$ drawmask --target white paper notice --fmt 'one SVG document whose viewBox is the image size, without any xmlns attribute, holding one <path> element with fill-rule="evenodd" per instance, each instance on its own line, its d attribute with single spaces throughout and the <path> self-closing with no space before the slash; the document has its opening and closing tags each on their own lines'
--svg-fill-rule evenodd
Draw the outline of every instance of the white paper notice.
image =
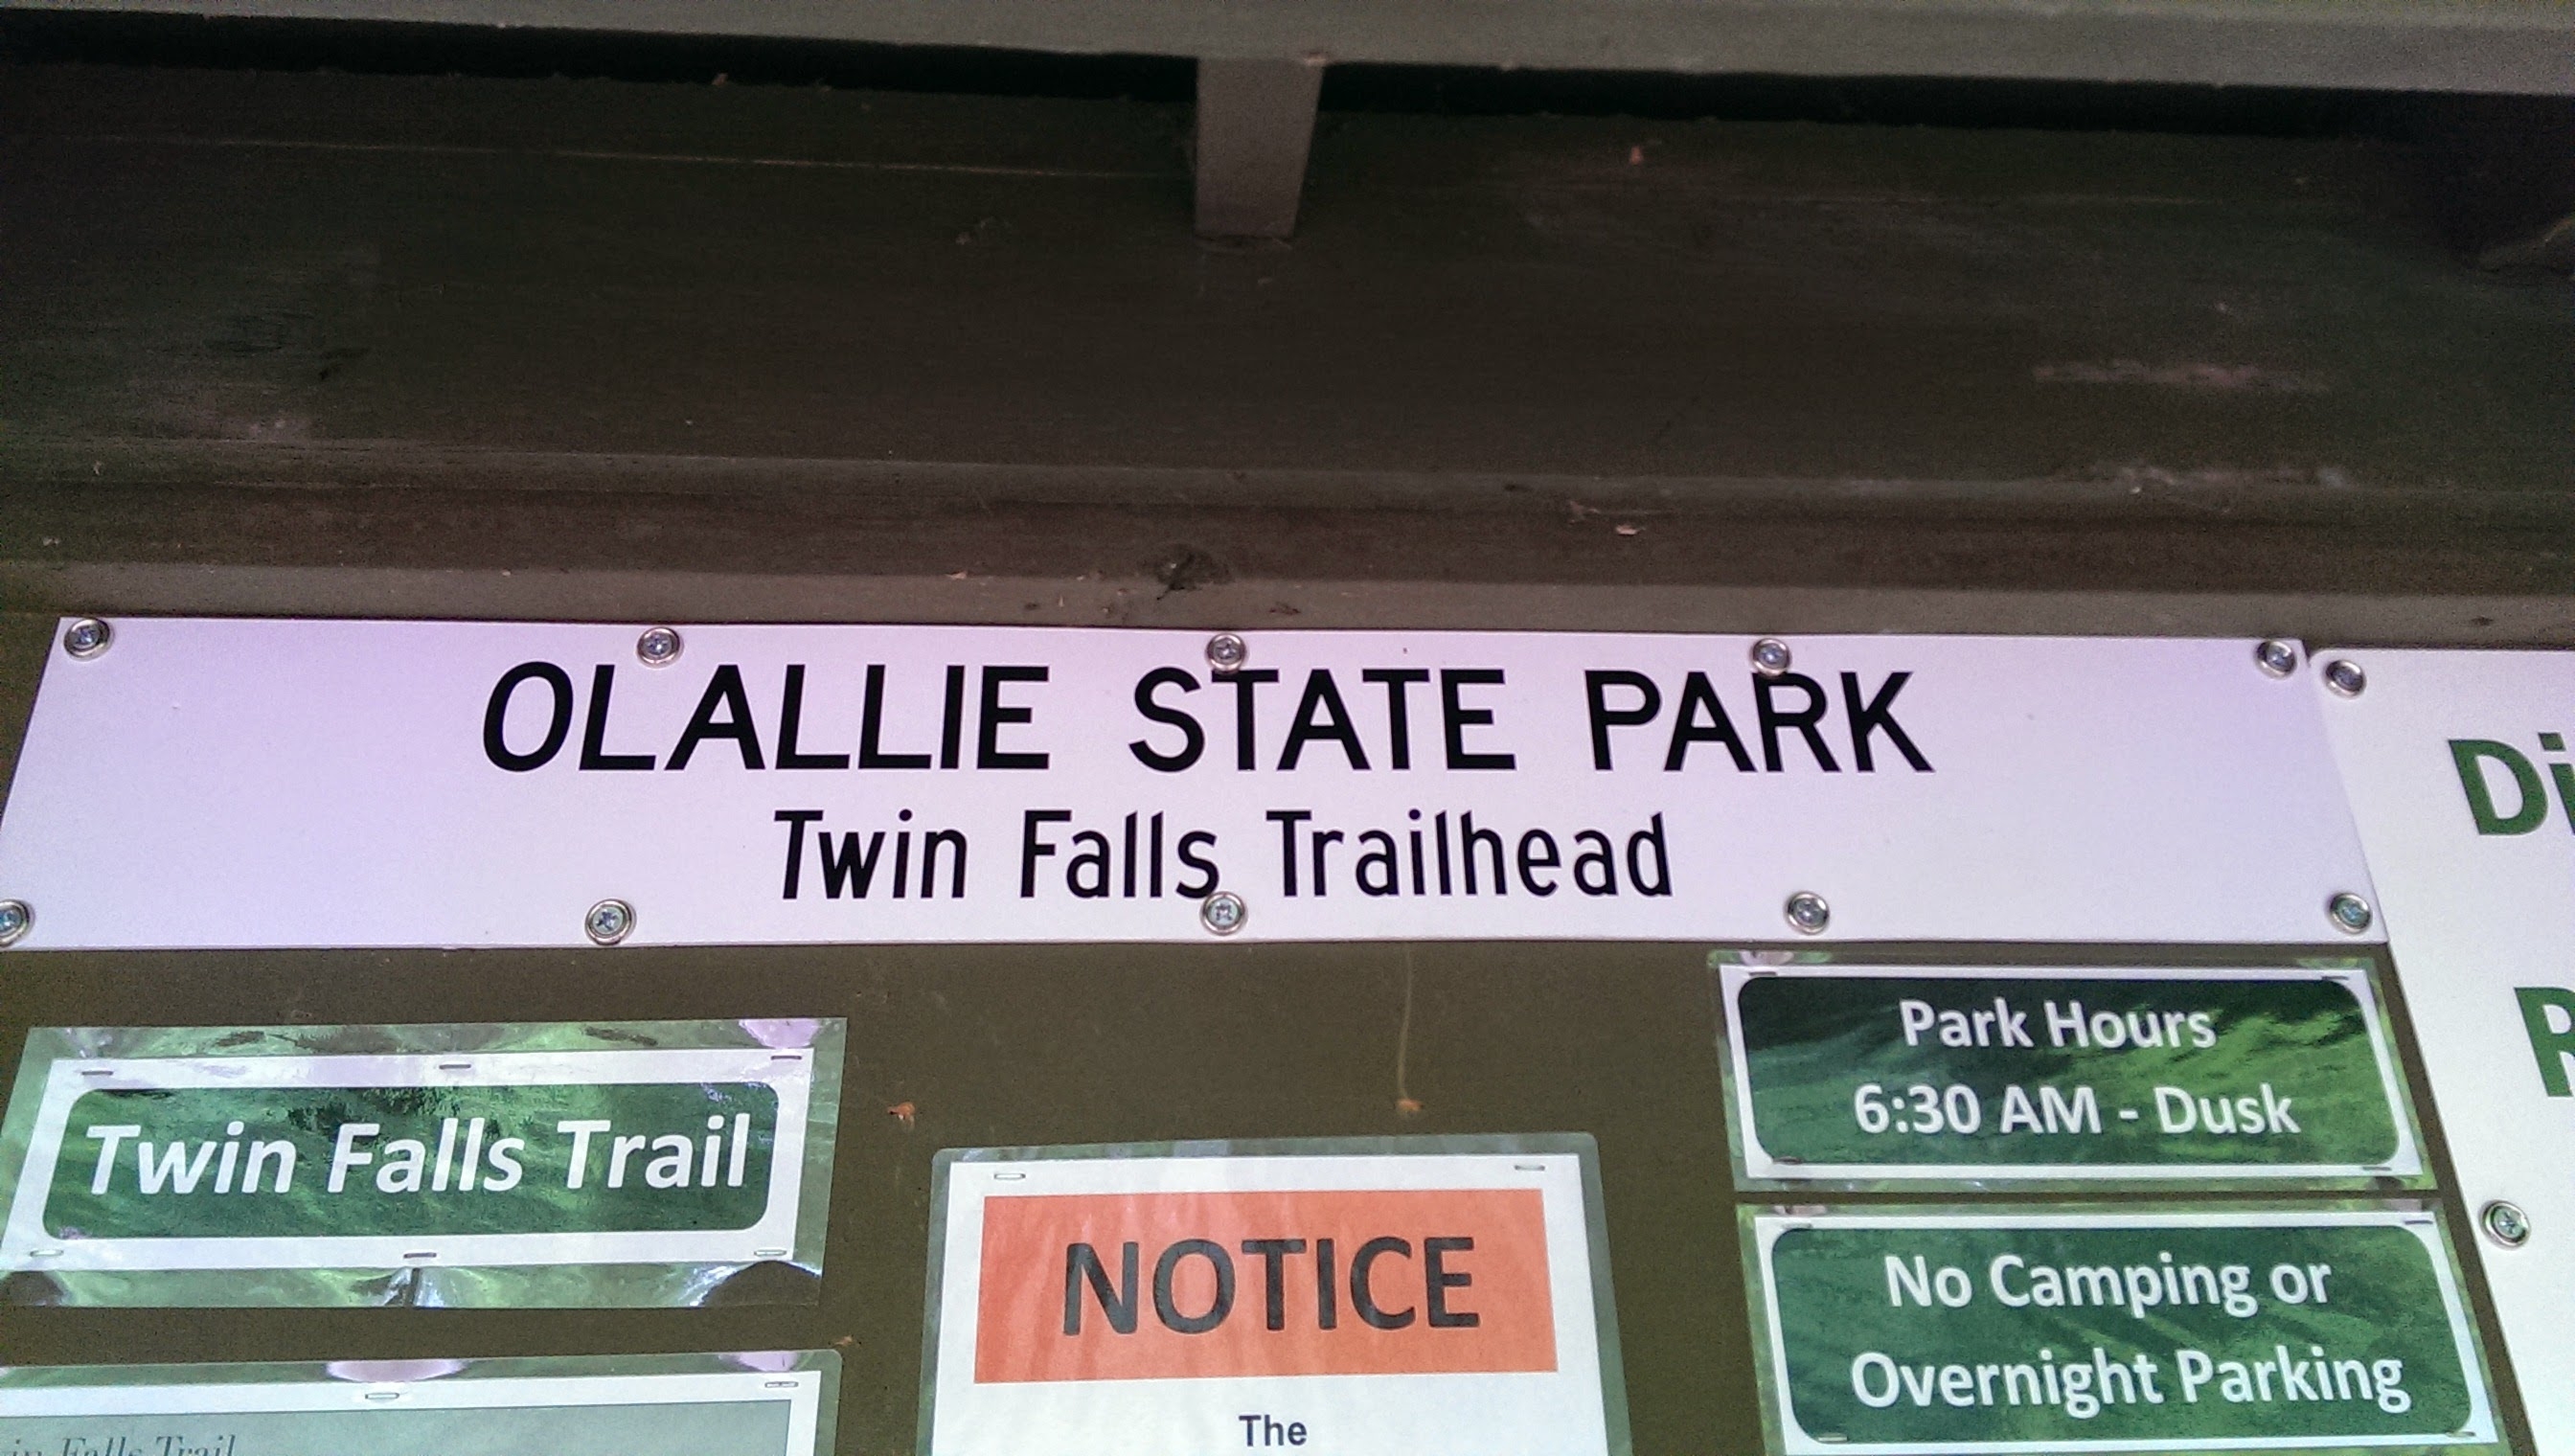
<svg viewBox="0 0 2575 1456">
<path fill-rule="evenodd" d="M 2575 729 L 2575 654 L 2357 651 L 2327 655 L 2359 666 L 2366 686 L 2352 698 L 2318 691 L 2380 891 L 2390 944 L 2457 1172 L 2459 1200 L 2470 1219 L 2539 1451 L 2575 1453 L 2575 756 L 2565 745 Z M 2509 1247 L 2486 1226 L 2485 1209 L 2502 1201 L 2527 1219 L 2527 1242 Z"/>
<path fill-rule="evenodd" d="M 1242 898 L 1241 938 L 1795 938 L 1782 906 L 1813 894 L 1819 938 L 2310 943 L 2343 939 L 2323 910 L 2333 893 L 2369 889 L 2306 685 L 2264 674 L 2248 641 L 1811 638 L 1757 672 L 1748 639 L 1669 636 L 1252 633 L 1240 671 L 1216 673 L 1204 634 L 1138 631 L 863 627 L 684 627 L 675 659 L 647 667 L 635 627 L 128 619 L 101 654 L 52 653 L 0 831 L 0 893 L 31 908 L 26 948 L 580 945 L 594 904 L 623 901 L 627 944 L 1207 939 L 1199 910 L 1212 889 Z"/>
<path fill-rule="evenodd" d="M 1037 1445 L 1058 1456 L 1205 1456 L 1211 1452 L 1319 1450 L 1358 1456 L 1601 1456 L 1627 1450 L 1622 1392 L 1603 1384 L 1615 1368 L 1614 1327 L 1586 1194 L 1588 1138 L 1519 1139 L 1516 1150 L 1107 1157 L 1079 1149 L 944 1154 L 929 1347 L 936 1392 L 923 1421 L 928 1456 L 1018 1456 Z"/>
</svg>

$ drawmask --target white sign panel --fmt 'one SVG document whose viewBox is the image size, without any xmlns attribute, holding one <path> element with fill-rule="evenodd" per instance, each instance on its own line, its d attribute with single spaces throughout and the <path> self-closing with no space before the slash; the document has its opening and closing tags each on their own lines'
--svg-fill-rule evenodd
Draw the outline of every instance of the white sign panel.
<svg viewBox="0 0 2575 1456">
<path fill-rule="evenodd" d="M 986 1150 L 942 1155 L 928 1339 L 935 1391 L 923 1418 L 926 1456 L 1018 1456 L 1036 1442 L 1058 1456 L 1203 1456 L 1211 1451 L 1326 1451 L 1355 1456 L 1607 1456 L 1628 1450 L 1621 1392 L 1603 1383 L 1616 1348 L 1586 1138 L 1517 1138 L 1498 1151 L 1332 1152 L 1104 1156 L 1096 1149 Z"/>
<path fill-rule="evenodd" d="M 553 1456 L 813 1456 L 828 1445 L 838 1362 L 833 1352 L 756 1352 L 732 1355 L 466 1360 L 336 1361 L 323 1366 L 263 1364 L 64 1368 L 20 1367 L 0 1372 L 0 1451 L 51 1456 L 452 1456 L 459 1452 L 544 1451 Z"/>
<path fill-rule="evenodd" d="M 2332 655 L 2358 667 L 2364 683 L 2357 695 L 2320 694 L 2382 898 L 2389 938 L 2467 1210 L 2528 1238 L 2512 1247 L 2482 1226 L 2477 1241 L 2539 1450 L 2575 1453 L 2575 1335 L 2566 1318 L 2575 1301 L 2575 755 L 2565 747 L 2575 728 L 2575 654 L 2358 651 Z M 2503 1210 L 2481 1213 L 2498 1201 L 2521 1211 L 2524 1230 Z"/>
<path fill-rule="evenodd" d="M 2326 902 L 2368 886 L 2308 692 L 2261 670 L 2250 641 L 1800 638 L 1756 667 L 1749 639 L 1672 636 L 1253 633 L 1238 671 L 1215 671 L 1207 636 L 1172 632 L 863 627 L 687 627 L 649 667 L 632 627 L 130 619 L 100 652 L 53 652 L 0 830 L 0 895 L 28 907 L 24 947 L 444 946 L 639 943 L 1204 939 L 1202 901 L 1243 938 L 1831 938 L 2304 943 L 2338 938 Z"/>
</svg>

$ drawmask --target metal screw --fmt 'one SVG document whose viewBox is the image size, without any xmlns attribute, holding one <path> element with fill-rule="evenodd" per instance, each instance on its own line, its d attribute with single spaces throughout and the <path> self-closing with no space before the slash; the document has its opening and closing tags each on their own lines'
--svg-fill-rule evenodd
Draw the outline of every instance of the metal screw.
<svg viewBox="0 0 2575 1456">
<path fill-rule="evenodd" d="M 2366 675 L 2358 665 L 2348 660 L 2338 659 L 2327 663 L 2323 671 L 2324 681 L 2329 690 L 2341 697 L 2356 699 L 2366 688 Z"/>
<path fill-rule="evenodd" d="M 2487 1203 L 2481 1211 L 2480 1221 L 2488 1235 L 2505 1248 L 2517 1248 L 2527 1242 L 2532 1231 L 2527 1214 L 2514 1203 L 2499 1200 Z"/>
<path fill-rule="evenodd" d="M 1201 903 L 1200 917 L 1205 927 L 1215 934 L 1230 935 L 1241 929 L 1248 919 L 1248 903 L 1235 892 L 1219 890 L 1205 897 Z"/>
<path fill-rule="evenodd" d="M 2298 661 L 2297 648 L 2285 641 L 2274 639 L 2261 642 L 2255 650 L 2255 661 L 2262 672 L 2275 679 L 2285 679 L 2295 671 Z"/>
<path fill-rule="evenodd" d="M 632 905 L 621 899 L 603 899 L 590 908 L 585 917 L 584 928 L 590 939 L 601 945 L 614 945 L 626 938 L 634 927 L 636 916 Z"/>
<path fill-rule="evenodd" d="M 26 902 L 16 899 L 0 900 L 0 947 L 11 945 L 23 937 L 32 925 L 32 913 Z"/>
<path fill-rule="evenodd" d="M 1823 897 L 1813 892 L 1800 890 L 1791 894 L 1784 903 L 1784 914 L 1789 924 L 1800 933 L 1813 934 L 1823 932 L 1831 919 L 1829 905 Z"/>
<path fill-rule="evenodd" d="M 1753 644 L 1748 654 L 1750 663 L 1756 673 L 1764 677 L 1775 678 L 1787 673 L 1792 660 L 1791 651 L 1785 643 L 1775 638 L 1763 638 Z"/>
<path fill-rule="evenodd" d="M 1239 634 L 1221 633 L 1210 638 L 1206 647 L 1206 657 L 1211 670 L 1218 674 L 1230 674 L 1239 670 L 1248 662 L 1249 651 L 1247 643 Z"/>
<path fill-rule="evenodd" d="M 2356 934 L 2366 931 L 2373 922 L 2374 912 L 2368 901 L 2357 894 L 2348 891 L 2335 893 L 2328 901 L 2328 913 L 2337 928 L 2349 933 Z"/>
<path fill-rule="evenodd" d="M 62 646 L 71 658 L 84 661 L 94 659 L 106 652 L 113 641 L 113 632 L 107 621 L 91 618 L 83 618 L 72 622 L 64 632 Z"/>
<path fill-rule="evenodd" d="M 637 653 L 640 660 L 646 667 L 657 668 L 669 666 L 680 658 L 684 647 L 682 636 L 676 629 L 665 627 L 654 627 L 643 632 L 638 639 Z"/>
</svg>

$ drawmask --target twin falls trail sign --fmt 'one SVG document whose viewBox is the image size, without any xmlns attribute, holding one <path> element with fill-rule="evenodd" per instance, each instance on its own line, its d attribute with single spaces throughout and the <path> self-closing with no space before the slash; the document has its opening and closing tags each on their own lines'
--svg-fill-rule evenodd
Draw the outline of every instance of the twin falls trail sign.
<svg viewBox="0 0 2575 1456">
<path fill-rule="evenodd" d="M 1161 631 L 869 627 L 692 627 L 677 631 L 565 625 L 135 619 L 67 636 L 50 654 L 0 831 L 0 896 L 21 906 L 24 948 L 431 946 L 1188 939 L 1618 938 L 2310 943 L 2378 933 L 2328 919 L 2331 898 L 2371 892 L 2308 688 L 2246 641 L 1541 635 L 1288 632 L 1220 638 Z"/>
<path fill-rule="evenodd" d="M 619 1023 L 606 1025 L 39 1030 L 32 1034 L 0 1145 L 0 1269 L 39 1276 L 53 1298 L 74 1303 L 249 1303 L 606 1304 L 682 1302 L 733 1266 L 800 1262 L 819 1273 L 843 1030 L 840 1021 L 755 1022 L 765 1041 L 734 1023 Z"/>
<path fill-rule="evenodd" d="M 1742 1177 L 1759 1184 L 1821 1180 L 2420 1181 L 2424 1170 L 2408 1098 L 2368 967 L 2184 970 L 1834 966 L 1724 969 L 1734 1128 Z"/>
<path fill-rule="evenodd" d="M 1796 1456 L 1833 1452 L 1952 1453 L 2474 1447 L 2499 1440 L 2477 1343 L 2439 1224 L 2432 1212 L 2389 1205 L 2373 1209 L 1960 1211 L 1891 1209 L 1815 1214 L 1747 1209 L 1742 1213 L 1774 1449 Z"/>
<path fill-rule="evenodd" d="M 2556 653 L 2355 652 L 2344 655 L 2366 676 L 2364 692 L 2323 702 L 2335 751 L 2382 890 L 2395 962 L 2405 985 L 2430 1092 L 2447 1136 L 2461 1205 L 2478 1224 L 2477 1243 L 2538 1450 L 2575 1451 L 2575 657 Z"/>
<path fill-rule="evenodd" d="M 1320 1450 L 1356 1456 L 1621 1454 L 1629 1448 L 1594 1165 L 1587 1136 L 1258 1144 L 1175 1149 L 1078 1148 L 950 1151 L 938 1163 L 921 1447 L 927 1456 L 999 1456 L 1039 1445 L 1065 1456 L 1203 1456 L 1209 1452 Z"/>
<path fill-rule="evenodd" d="M 254 1364 L 0 1369 L 0 1451 L 55 1456 L 452 1456 L 465 1452 L 542 1451 L 552 1456 L 818 1456 L 829 1450 L 839 1359 L 832 1351 L 732 1355 L 334 1362 L 326 1365 Z"/>
</svg>

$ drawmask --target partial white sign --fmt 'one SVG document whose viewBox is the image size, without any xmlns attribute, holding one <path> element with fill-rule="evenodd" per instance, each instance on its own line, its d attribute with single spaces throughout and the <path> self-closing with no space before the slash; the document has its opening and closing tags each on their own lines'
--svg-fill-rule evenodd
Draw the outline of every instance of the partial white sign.
<svg viewBox="0 0 2575 1456">
<path fill-rule="evenodd" d="M 1670 636 L 1253 633 L 1240 663 L 1220 672 L 1204 635 L 1169 632 L 863 627 L 705 627 L 646 642 L 631 627 L 129 619 L 87 657 L 56 646 L 0 829 L 0 896 L 28 907 L 25 947 L 209 947 L 1096 940 L 1454 938 L 1983 939 L 2311 943 L 2339 939 L 2326 902 L 2369 887 L 2307 691 L 2261 670 L 2250 641 L 1811 638 L 1755 655 L 1749 639 Z"/>
<path fill-rule="evenodd" d="M 1422 1151 L 1348 1151 L 1354 1144 L 1256 1145 L 1189 1156 L 1079 1148 L 948 1152 L 940 1158 L 927 1346 L 935 1386 L 923 1418 L 925 1456 L 1017 1456 L 1037 1441 L 1059 1456 L 1205 1456 L 1208 1452 L 1319 1450 L 1361 1456 L 1623 1456 L 1628 1447 L 1607 1276 L 1588 1137 L 1399 1140 Z"/>
<path fill-rule="evenodd" d="M 2319 692 L 2376 879 L 2398 973 L 2455 1165 L 2462 1206 L 2480 1225 L 2476 1240 L 2539 1450 L 2575 1453 L 2575 1337 L 2566 1316 L 2575 1305 L 2575 755 L 2565 747 L 2575 728 L 2575 654 L 2357 651 L 2327 655 L 2357 668 L 2358 693 Z"/>
<path fill-rule="evenodd" d="M 54 1368 L 21 1366 L 0 1371 L 0 1451 L 69 1456 L 331 1456 L 362 1450 L 373 1456 L 449 1456 L 464 1451 L 544 1451 L 553 1456 L 814 1456 L 829 1446 L 838 1364 L 834 1351 L 482 1360 L 335 1361 L 325 1365 L 256 1364 Z"/>
</svg>

